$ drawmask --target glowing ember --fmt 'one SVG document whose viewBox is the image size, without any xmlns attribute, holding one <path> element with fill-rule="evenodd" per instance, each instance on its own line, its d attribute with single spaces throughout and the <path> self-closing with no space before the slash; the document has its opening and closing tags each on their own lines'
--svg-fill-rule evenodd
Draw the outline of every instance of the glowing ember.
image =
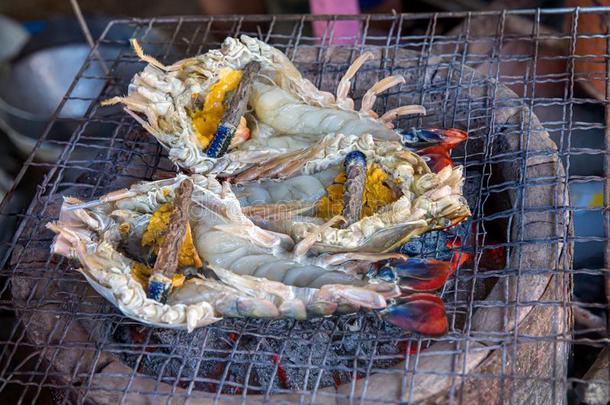
<svg viewBox="0 0 610 405">
<path fill-rule="evenodd" d="M 415 341 L 409 340 L 403 340 L 398 343 L 398 344 L 401 354 L 402 352 L 405 356 L 409 355 L 413 355 L 417 353 L 418 351 L 417 344 Z"/>
<path fill-rule="evenodd" d="M 454 271 L 461 267 L 472 258 L 471 254 L 460 249 L 463 247 L 460 235 L 454 237 L 454 239 L 450 240 L 446 243 L 447 248 L 452 250 L 452 254 L 451 261 Z"/>
<path fill-rule="evenodd" d="M 281 387 L 287 389 L 288 387 L 288 383 L 286 371 L 282 364 L 279 361 L 279 357 L 276 353 L 272 357 L 272 359 L 273 363 L 278 365 L 277 372 L 278 377 Z"/>
</svg>

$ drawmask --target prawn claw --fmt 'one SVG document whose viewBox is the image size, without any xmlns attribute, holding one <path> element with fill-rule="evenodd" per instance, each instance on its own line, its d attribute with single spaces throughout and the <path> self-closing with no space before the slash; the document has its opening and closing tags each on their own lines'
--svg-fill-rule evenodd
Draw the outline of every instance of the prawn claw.
<svg viewBox="0 0 610 405">
<path fill-rule="evenodd" d="M 434 294 L 414 294 L 406 297 L 402 303 L 391 306 L 381 312 L 381 315 L 384 320 L 406 331 L 432 337 L 436 336 L 440 336 L 446 333 L 448 329 L 448 321 L 446 316 L 445 309 L 442 299 L 435 295 Z"/>
<path fill-rule="evenodd" d="M 401 290 L 414 291 L 432 291 L 437 290 L 442 287 L 448 278 L 454 271 L 454 267 L 451 262 L 433 259 L 409 258 L 407 260 L 393 259 L 389 260 L 380 266 L 373 267 L 369 272 L 369 278 L 374 278 L 389 282 L 393 282 L 397 281 Z"/>
<path fill-rule="evenodd" d="M 465 141 L 468 137 L 466 132 L 455 128 L 441 129 L 434 128 L 432 129 L 427 129 L 411 128 L 401 134 L 403 142 L 408 146 L 412 146 L 416 147 L 421 146 L 439 145 L 443 146 L 445 150 L 450 150 L 459 144 Z"/>
<path fill-rule="evenodd" d="M 415 148 L 417 153 L 424 159 L 432 171 L 437 173 L 447 166 L 453 166 L 453 162 L 450 156 L 450 151 L 469 137 L 466 132 L 455 128 L 443 129 L 422 129 L 412 128 L 407 131 L 402 133 L 403 143 L 411 147 Z"/>
<path fill-rule="evenodd" d="M 434 173 L 438 173 L 444 168 L 448 166 L 453 167 L 453 161 L 450 156 L 448 150 L 444 146 L 441 145 L 437 146 L 432 146 L 416 151 L 422 157 L 429 167 Z"/>
</svg>

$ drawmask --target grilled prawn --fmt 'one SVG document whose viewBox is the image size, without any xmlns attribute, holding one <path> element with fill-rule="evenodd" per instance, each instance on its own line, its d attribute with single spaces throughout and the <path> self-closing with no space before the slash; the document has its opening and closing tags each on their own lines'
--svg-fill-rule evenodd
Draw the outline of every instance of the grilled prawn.
<svg viewBox="0 0 610 405">
<path fill-rule="evenodd" d="M 380 140 L 400 141 L 401 135 L 393 129 L 392 121 L 401 115 L 426 113 L 422 106 L 403 106 L 387 112 L 380 117 L 373 111 L 376 95 L 392 87 L 404 83 L 403 76 L 390 76 L 378 82 L 365 94 L 359 111 L 354 110 L 354 102 L 348 95 L 351 80 L 362 65 L 373 57 L 372 53 L 366 52 L 356 59 L 339 83 L 336 96 L 319 90 L 308 80 L 304 78 L 288 58 L 281 51 L 253 38 L 243 35 L 238 39 L 227 37 L 221 48 L 167 66 L 146 55 L 134 39 L 132 44 L 138 56 L 149 65 L 132 80 L 126 97 L 114 97 L 103 104 L 122 103 L 131 115 L 169 150 L 169 157 L 178 165 L 194 173 L 231 174 L 280 154 L 288 153 L 317 143 L 322 136 L 329 134 L 361 135 L 367 133 Z"/>
<path fill-rule="evenodd" d="M 425 160 L 429 155 L 421 156 L 404 148 L 400 142 L 376 141 L 371 135 L 351 136 L 338 134 L 326 136 L 316 145 L 272 159 L 262 164 L 245 170 L 232 177 L 233 187 L 242 204 L 261 227 L 290 235 L 300 246 L 303 252 L 310 250 L 315 253 L 366 252 L 388 252 L 396 249 L 413 237 L 434 229 L 443 229 L 461 222 L 471 214 L 468 205 L 462 194 L 463 172 L 462 166 L 444 165 L 438 160 L 439 172 L 432 172 Z"/>
<path fill-rule="evenodd" d="M 452 265 L 443 262 L 409 259 L 399 254 L 345 252 L 340 254 L 312 255 L 298 254 L 300 242 L 296 242 L 288 235 L 260 228 L 250 219 L 247 207 L 243 208 L 228 182 L 221 183 L 213 177 L 179 175 L 172 179 L 137 184 L 128 189 L 115 191 L 89 203 L 66 197 L 58 221 L 47 224 L 56 234 L 52 247 L 53 253 L 79 260 L 82 273 L 93 287 L 129 317 L 154 326 L 192 329 L 215 322 L 224 317 L 289 318 L 298 319 L 364 310 L 378 310 L 385 319 L 409 331 L 430 335 L 442 334 L 448 328 L 442 301 L 434 295 L 424 292 L 438 289 L 452 272 Z"/>
</svg>

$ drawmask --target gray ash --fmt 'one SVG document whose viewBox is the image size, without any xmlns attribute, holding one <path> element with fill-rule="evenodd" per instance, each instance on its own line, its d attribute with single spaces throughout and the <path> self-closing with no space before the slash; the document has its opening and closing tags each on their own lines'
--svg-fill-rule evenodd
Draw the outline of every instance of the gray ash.
<svg viewBox="0 0 610 405">
<path fill-rule="evenodd" d="M 191 333 L 166 329 L 148 329 L 132 324 L 118 326 L 114 334 L 115 340 L 127 344 L 139 343 L 145 346 L 144 353 L 121 351 L 122 360 L 142 373 L 159 378 L 172 385 L 178 378 L 178 385 L 186 387 L 194 380 L 194 389 L 216 392 L 222 387 L 221 392 L 229 394 L 239 394 L 245 385 L 251 393 L 275 392 L 280 389 L 307 390 L 342 384 L 364 375 L 369 368 L 373 370 L 390 367 L 400 361 L 409 338 L 399 329 L 383 321 L 375 314 L 368 313 L 298 322 L 289 320 L 249 320 L 229 319 Z"/>
</svg>

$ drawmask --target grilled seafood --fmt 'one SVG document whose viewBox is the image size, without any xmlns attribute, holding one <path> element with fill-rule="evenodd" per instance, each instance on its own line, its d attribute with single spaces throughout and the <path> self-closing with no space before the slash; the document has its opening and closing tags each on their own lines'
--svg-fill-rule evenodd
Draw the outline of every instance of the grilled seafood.
<svg viewBox="0 0 610 405">
<path fill-rule="evenodd" d="M 129 317 L 155 326 L 192 329 L 215 322 L 222 317 L 292 318 L 296 319 L 350 312 L 360 309 L 378 310 L 385 319 L 409 331 L 432 335 L 443 334 L 448 326 L 442 302 L 437 296 L 422 292 L 438 289 L 453 271 L 451 264 L 432 261 L 430 266 L 399 254 L 347 253 L 320 256 L 294 255 L 299 246 L 289 236 L 260 228 L 249 219 L 227 182 L 221 183 L 213 177 L 179 175 L 172 179 L 137 184 L 86 203 L 73 198 L 65 198 L 58 221 L 47 224 L 56 234 L 52 247 L 52 252 L 80 261 L 82 273 L 93 287 Z M 179 253 L 170 272 L 163 273 L 170 281 L 170 288 L 163 288 L 161 296 L 150 294 L 157 263 L 170 234 L 176 211 L 184 210 L 184 200 L 191 188 L 189 217 L 180 235 Z"/>
<path fill-rule="evenodd" d="M 339 83 L 336 96 L 319 90 L 301 74 L 281 51 L 244 35 L 239 39 L 227 38 L 220 49 L 167 66 L 146 55 L 136 41 L 131 41 L 137 55 L 149 65 L 132 80 L 127 96 L 110 99 L 105 104 L 124 103 L 127 112 L 164 145 L 174 163 L 197 174 L 135 185 L 88 202 L 66 198 L 58 221 L 47 225 L 57 234 L 51 251 L 80 261 L 86 279 L 126 315 L 151 325 L 192 329 L 229 317 L 282 318 L 297 319 L 375 309 L 388 321 L 408 331 L 437 336 L 448 328 L 441 299 L 428 293 L 441 287 L 454 269 L 451 263 L 408 258 L 391 252 L 414 235 L 454 225 L 471 214 L 462 195 L 462 167 L 454 167 L 448 153 L 466 134 L 456 130 L 411 130 L 401 135 L 390 122 L 401 115 L 426 113 L 422 106 L 403 106 L 379 116 L 372 110 L 377 94 L 405 81 L 398 75 L 379 80 L 364 96 L 358 112 L 348 94 L 352 77 L 373 54 L 367 52 L 356 59 Z"/>
<path fill-rule="evenodd" d="M 280 154 L 291 152 L 317 143 L 321 136 L 340 133 L 357 136 L 368 133 L 377 139 L 400 141 L 401 135 L 393 129 L 392 121 L 401 115 L 426 113 L 422 106 L 402 106 L 387 112 L 380 117 L 372 110 L 377 94 L 404 82 L 403 76 L 390 76 L 379 81 L 365 94 L 359 111 L 354 110 L 354 102 L 348 95 L 351 80 L 361 66 L 373 57 L 372 53 L 366 52 L 356 59 L 339 83 L 336 96 L 319 90 L 308 80 L 304 78 L 288 58 L 281 51 L 253 38 L 243 35 L 238 39 L 227 37 L 221 48 L 212 50 L 202 55 L 182 60 L 168 66 L 145 54 L 137 42 L 133 39 L 132 44 L 138 56 L 149 65 L 134 77 L 129 87 L 127 96 L 106 100 L 103 104 L 122 103 L 133 117 L 168 149 L 170 158 L 178 165 L 194 173 L 231 174 Z M 251 111 L 246 113 L 245 105 L 251 106 Z"/>
<path fill-rule="evenodd" d="M 375 141 L 370 134 L 360 136 L 328 135 L 318 144 L 294 153 L 280 156 L 265 163 L 241 172 L 232 178 L 233 187 L 243 206 L 248 206 L 253 219 L 263 228 L 287 234 L 302 245 L 304 251 L 310 250 L 316 254 L 332 252 L 388 252 L 398 248 L 409 239 L 433 229 L 443 229 L 456 224 L 470 215 L 468 205 L 462 194 L 463 176 L 462 167 L 445 166 L 436 173 L 432 172 L 422 157 L 404 148 L 400 142 Z M 346 223 L 339 227 L 337 216 L 342 216 Z M 343 164 L 351 166 L 349 172 L 342 169 Z M 351 178 L 350 171 L 358 174 Z"/>
<path fill-rule="evenodd" d="M 424 159 L 432 171 L 438 172 L 447 166 L 454 165 L 450 155 L 451 150 L 468 138 L 466 132 L 452 128 L 443 130 L 437 129 L 419 129 L 411 128 L 410 130 L 403 132 L 403 141 L 424 158 Z"/>
</svg>

